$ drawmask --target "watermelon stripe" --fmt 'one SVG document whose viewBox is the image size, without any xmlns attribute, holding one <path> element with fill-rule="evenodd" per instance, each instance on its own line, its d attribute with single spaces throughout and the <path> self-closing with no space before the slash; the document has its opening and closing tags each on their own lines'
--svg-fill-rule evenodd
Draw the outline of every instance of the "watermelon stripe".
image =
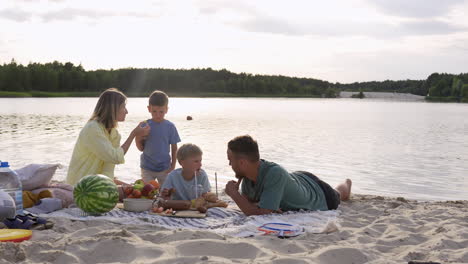
<svg viewBox="0 0 468 264">
<path fill-rule="evenodd" d="M 109 178 L 103 175 L 90 175 L 83 178 L 77 184 L 74 189 L 74 194 L 75 202 L 79 208 L 86 212 L 96 214 L 105 213 L 113 209 L 118 201 L 118 194 L 117 187 L 113 181 Z"/>
</svg>

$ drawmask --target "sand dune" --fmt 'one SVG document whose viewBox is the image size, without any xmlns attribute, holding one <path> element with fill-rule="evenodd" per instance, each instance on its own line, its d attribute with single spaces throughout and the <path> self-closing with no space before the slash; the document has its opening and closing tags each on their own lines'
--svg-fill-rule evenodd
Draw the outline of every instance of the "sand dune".
<svg viewBox="0 0 468 264">
<path fill-rule="evenodd" d="M 335 263 L 407 263 L 412 260 L 446 263 L 468 263 L 468 201 L 436 202 L 419 202 L 385 197 L 354 195 L 351 201 L 341 204 L 340 226 L 338 231 L 326 234 L 313 234 L 309 233 L 293 238 L 285 239 L 269 236 L 263 236 L 251 238 L 237 238 L 219 235 L 206 231 L 170 230 L 150 226 L 122 225 L 97 221 L 73 221 L 65 219 L 54 218 L 55 226 L 52 230 L 34 231 L 33 239 L 19 243 L 0 243 L 0 263 L 7 263 L 170 263 Z"/>
</svg>

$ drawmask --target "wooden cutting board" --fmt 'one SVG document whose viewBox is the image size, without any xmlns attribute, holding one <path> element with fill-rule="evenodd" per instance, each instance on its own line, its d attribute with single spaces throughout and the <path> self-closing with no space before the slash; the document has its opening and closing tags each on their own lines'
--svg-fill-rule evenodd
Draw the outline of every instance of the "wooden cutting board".
<svg viewBox="0 0 468 264">
<path fill-rule="evenodd" d="M 198 211 L 187 210 L 183 210 L 181 211 L 176 211 L 176 213 L 175 214 L 171 214 L 159 213 L 150 212 L 150 214 L 152 214 L 169 217 L 189 218 L 204 218 L 206 217 L 206 213 L 201 213 Z"/>
</svg>

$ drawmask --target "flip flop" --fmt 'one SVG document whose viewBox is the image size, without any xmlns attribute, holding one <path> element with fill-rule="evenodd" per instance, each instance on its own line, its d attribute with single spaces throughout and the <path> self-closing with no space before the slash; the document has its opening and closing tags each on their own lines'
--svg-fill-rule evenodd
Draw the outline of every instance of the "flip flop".
<svg viewBox="0 0 468 264">
<path fill-rule="evenodd" d="M 39 217 L 34 215 L 30 213 L 27 213 L 23 215 L 17 215 L 17 219 L 18 218 L 24 221 L 32 221 L 33 223 L 33 227 L 32 225 L 31 229 L 38 230 L 50 229 L 51 228 L 54 226 L 54 223 L 46 220 L 45 218 Z"/>
<path fill-rule="evenodd" d="M 14 218 L 5 218 L 7 219 L 3 220 L 3 224 L 5 224 L 7 228 L 12 229 L 30 229 L 33 225 L 34 224 L 33 221 L 29 220 L 23 221 L 20 219 L 16 217 Z"/>
</svg>

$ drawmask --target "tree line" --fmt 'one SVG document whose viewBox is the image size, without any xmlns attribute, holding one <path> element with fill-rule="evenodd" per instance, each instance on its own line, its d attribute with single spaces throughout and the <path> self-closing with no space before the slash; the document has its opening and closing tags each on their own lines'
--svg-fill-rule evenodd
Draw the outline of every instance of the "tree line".
<svg viewBox="0 0 468 264">
<path fill-rule="evenodd" d="M 408 93 L 426 96 L 435 100 L 444 99 L 458 101 L 468 101 L 468 73 L 456 75 L 444 73 L 433 73 L 425 80 L 416 80 L 357 82 L 348 84 L 334 83 L 316 79 L 281 76 L 261 75 L 256 75 L 245 73 L 234 73 L 225 69 L 219 70 L 214 70 L 210 68 L 200 69 L 127 68 L 104 70 L 91 70 L 87 71 L 80 65 L 75 65 L 69 62 L 63 63 L 56 61 L 49 63 L 30 63 L 26 65 L 19 64 L 13 59 L 10 63 L 0 64 L 0 92 L 33 93 L 52 93 L 95 96 L 105 89 L 111 87 L 116 87 L 130 96 L 146 96 L 154 90 L 162 90 L 173 96 L 256 96 L 319 97 L 331 98 L 339 96 L 339 91 L 389 92 Z"/>
<path fill-rule="evenodd" d="M 146 96 L 154 90 L 163 90 L 169 94 L 182 95 L 200 95 L 253 96 L 258 95 L 328 97 L 336 97 L 336 92 L 331 88 L 332 84 L 328 82 L 309 78 L 296 78 L 281 76 L 254 75 L 245 73 L 236 74 L 226 70 L 214 70 L 210 68 L 202 69 L 179 70 L 169 69 L 150 69 L 146 68 L 140 69 L 132 68 L 85 71 L 81 65 L 76 66 L 69 62 L 61 63 L 56 61 L 44 64 L 32 63 L 24 66 L 13 61 L 0 66 L 0 91 L 29 92 L 33 91 L 52 92 L 99 92 L 110 87 L 116 87 L 131 96 Z"/>
<path fill-rule="evenodd" d="M 337 83 L 334 87 L 342 91 L 349 91 L 356 92 L 360 91 L 367 92 L 389 92 L 408 93 L 417 95 L 426 96 L 426 100 L 439 101 L 449 101 L 468 102 L 468 73 L 462 73 L 457 75 L 445 73 L 433 73 L 425 80 L 402 80 L 396 81 L 388 80 L 380 82 L 373 81 L 371 82 L 357 82 L 349 84 L 343 84 Z"/>
</svg>

